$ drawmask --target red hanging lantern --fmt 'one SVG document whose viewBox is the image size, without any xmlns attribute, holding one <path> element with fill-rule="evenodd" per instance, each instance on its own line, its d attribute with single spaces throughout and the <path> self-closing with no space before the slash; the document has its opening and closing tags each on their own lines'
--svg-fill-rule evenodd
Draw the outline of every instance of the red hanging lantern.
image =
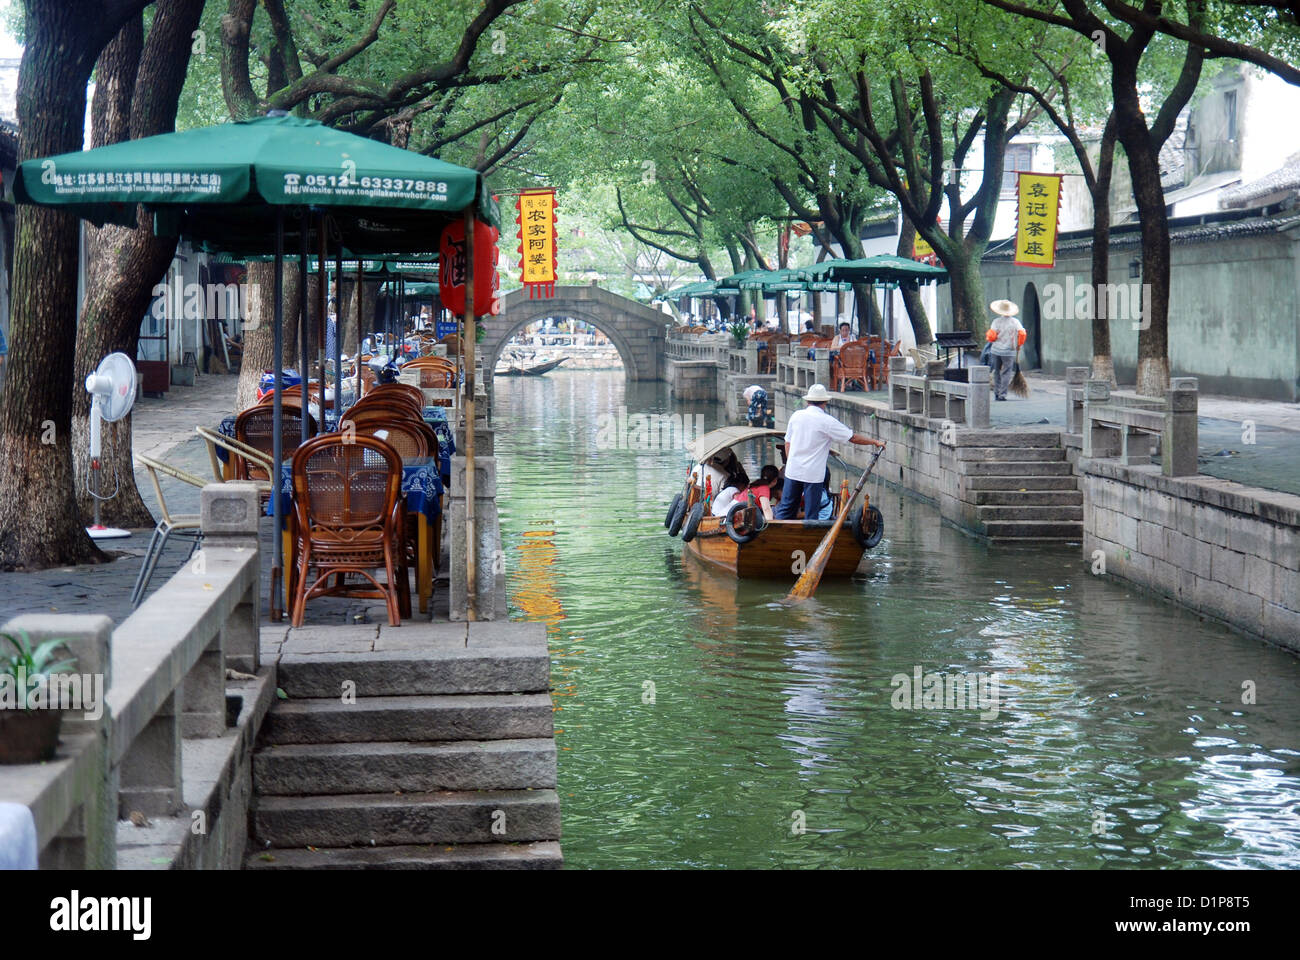
<svg viewBox="0 0 1300 960">
<path fill-rule="evenodd" d="M 466 245 L 464 219 L 455 219 L 444 227 L 440 242 L 439 284 L 442 305 L 456 315 L 462 315 L 465 310 Z M 499 235 L 498 229 L 476 219 L 474 233 L 475 294 L 474 295 L 475 316 L 496 315 L 500 310 L 497 239 Z"/>
</svg>

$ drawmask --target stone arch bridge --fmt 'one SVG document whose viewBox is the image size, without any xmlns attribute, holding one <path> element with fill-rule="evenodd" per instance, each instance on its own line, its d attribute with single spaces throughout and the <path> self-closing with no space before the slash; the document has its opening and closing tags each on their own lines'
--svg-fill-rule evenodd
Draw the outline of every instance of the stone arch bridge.
<svg viewBox="0 0 1300 960">
<path fill-rule="evenodd" d="M 672 318 L 639 302 L 625 298 L 597 286 L 557 286 L 553 297 L 530 299 L 524 289 L 509 292 L 504 298 L 500 315 L 483 318 L 486 335 L 480 346 L 486 380 L 491 381 L 491 374 L 507 341 L 520 330 L 530 324 L 543 319 L 569 317 L 588 322 L 608 337 L 618 350 L 628 380 L 665 380 L 666 328 Z"/>
</svg>

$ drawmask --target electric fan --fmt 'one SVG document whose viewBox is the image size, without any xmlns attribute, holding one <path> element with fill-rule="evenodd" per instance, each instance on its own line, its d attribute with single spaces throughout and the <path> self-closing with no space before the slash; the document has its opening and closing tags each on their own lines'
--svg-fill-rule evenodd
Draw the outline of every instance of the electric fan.
<svg viewBox="0 0 1300 960">
<path fill-rule="evenodd" d="M 102 436 L 102 422 L 116 422 L 126 415 L 132 408 L 136 393 L 136 370 L 130 358 L 125 353 L 115 352 L 103 358 L 95 372 L 86 378 L 85 387 L 92 396 L 89 449 L 91 470 L 87 488 L 94 501 L 94 523 L 86 532 L 94 539 L 118 538 L 130 536 L 130 531 L 102 526 L 100 518 L 100 501 L 113 498 L 117 491 L 116 481 L 113 493 L 103 495 L 101 454 Z"/>
</svg>

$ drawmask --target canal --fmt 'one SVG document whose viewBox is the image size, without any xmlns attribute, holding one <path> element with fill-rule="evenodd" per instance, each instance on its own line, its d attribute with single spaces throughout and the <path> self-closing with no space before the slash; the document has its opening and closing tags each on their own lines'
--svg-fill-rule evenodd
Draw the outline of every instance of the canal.
<svg viewBox="0 0 1300 960">
<path fill-rule="evenodd" d="M 546 622 L 550 639 L 566 864 L 572 868 L 771 867 L 915 868 L 1300 867 L 1300 660 L 1091 573 L 1076 548 L 988 548 L 941 523 L 935 508 L 873 483 L 867 488 L 887 519 L 886 537 L 850 581 L 824 582 L 813 601 L 795 609 L 781 606 L 782 586 L 730 580 L 701 568 L 663 528 L 663 516 L 687 465 L 683 450 L 601 449 L 602 414 L 703 414 L 707 430 L 723 424 L 715 405 L 673 404 L 663 383 L 626 383 L 621 372 L 560 372 L 537 378 L 496 378 L 493 416 L 502 495 L 500 503 L 512 617 Z M 935 709 L 924 694 L 908 702 L 915 687 L 966 678 L 985 698 L 967 708 Z"/>
</svg>

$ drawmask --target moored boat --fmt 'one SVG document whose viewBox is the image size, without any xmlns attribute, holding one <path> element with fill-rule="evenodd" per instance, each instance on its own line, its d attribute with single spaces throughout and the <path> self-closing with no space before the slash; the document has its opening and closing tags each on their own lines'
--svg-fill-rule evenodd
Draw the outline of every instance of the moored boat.
<svg viewBox="0 0 1300 960">
<path fill-rule="evenodd" d="M 752 498 L 740 499 L 728 509 L 726 516 L 714 516 L 708 507 L 710 495 L 719 491 L 707 489 L 706 465 L 746 444 L 780 444 L 785 437 L 782 431 L 764 428 L 735 426 L 718 429 L 697 439 L 690 447 L 691 458 L 698 464 L 671 505 L 665 522 L 671 536 L 680 533 L 687 552 L 702 562 L 741 578 L 797 578 L 832 526 L 834 520 L 767 520 Z M 856 570 L 865 552 L 879 543 L 883 535 L 883 518 L 864 492 L 862 503 L 855 507 L 835 539 L 825 571 L 825 576 L 848 576 Z M 831 496 L 833 515 L 838 512 L 845 487 Z"/>
</svg>

